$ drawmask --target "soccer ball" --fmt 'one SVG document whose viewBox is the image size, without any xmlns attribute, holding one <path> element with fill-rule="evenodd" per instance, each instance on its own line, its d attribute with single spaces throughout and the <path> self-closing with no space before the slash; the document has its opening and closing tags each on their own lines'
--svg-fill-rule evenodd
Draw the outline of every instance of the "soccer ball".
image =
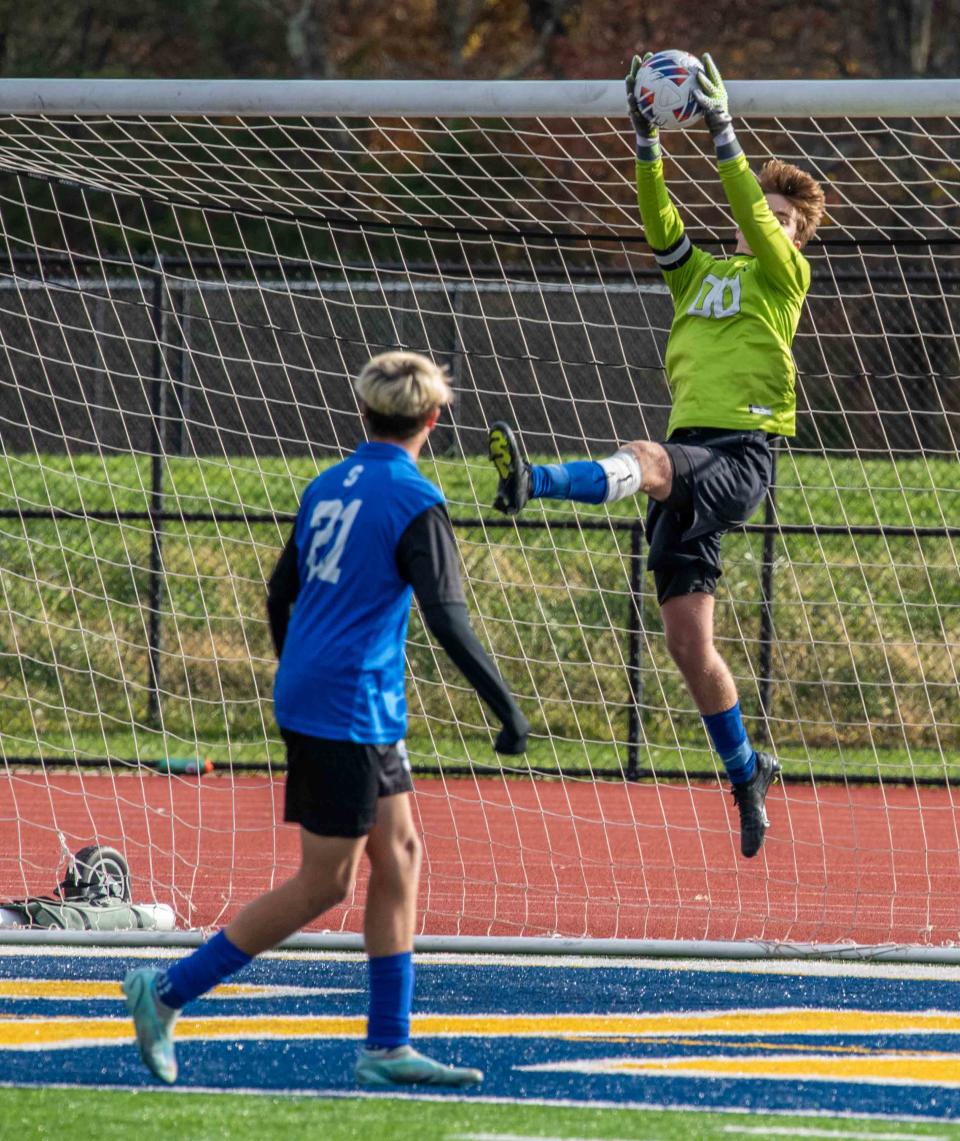
<svg viewBox="0 0 960 1141">
<path fill-rule="evenodd" d="M 686 52 L 675 50 L 666 50 L 656 53 L 642 65 L 637 75 L 635 93 L 640 110 L 659 128 L 685 128 L 702 118 L 702 110 L 694 95 L 697 85 L 697 73 L 704 70 L 699 58 Z"/>
</svg>

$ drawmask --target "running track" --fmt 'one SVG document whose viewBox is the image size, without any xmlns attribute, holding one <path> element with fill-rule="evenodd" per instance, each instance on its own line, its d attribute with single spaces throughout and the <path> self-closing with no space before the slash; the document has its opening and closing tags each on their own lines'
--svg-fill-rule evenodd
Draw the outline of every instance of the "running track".
<svg viewBox="0 0 960 1141">
<path fill-rule="evenodd" d="M 952 789 L 778 786 L 768 800 L 771 829 L 761 857 L 748 863 L 739 856 L 733 802 L 718 785 L 635 785 L 585 782 L 459 779 L 418 781 L 416 803 L 425 851 L 421 898 L 422 928 L 425 933 L 708 939 L 945 943 L 960 939 L 960 823 Z M 0 898 L 51 891 L 61 864 L 58 829 L 73 851 L 94 841 L 119 847 L 131 862 L 135 900 L 171 903 L 181 925 L 210 926 L 228 919 L 240 904 L 283 878 L 297 865 L 297 829 L 273 824 L 282 816 L 282 781 L 259 777 L 170 778 L 151 773 L 133 776 L 12 774 L 0 779 Z M 360 930 L 363 883 L 352 902 L 323 917 L 322 929 Z"/>
</svg>

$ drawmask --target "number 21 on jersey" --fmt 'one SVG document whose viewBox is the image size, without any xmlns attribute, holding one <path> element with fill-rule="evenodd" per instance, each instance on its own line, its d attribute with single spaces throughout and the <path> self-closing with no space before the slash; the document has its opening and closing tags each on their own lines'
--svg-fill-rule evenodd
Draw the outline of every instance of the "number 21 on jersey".
<svg viewBox="0 0 960 1141">
<path fill-rule="evenodd" d="M 363 504 L 362 499 L 354 499 L 345 505 L 341 499 L 319 501 L 315 506 L 310 518 L 310 527 L 313 531 L 307 555 L 308 581 L 317 580 L 333 584 L 338 583 L 340 576 L 340 564 L 350 531 Z"/>
</svg>

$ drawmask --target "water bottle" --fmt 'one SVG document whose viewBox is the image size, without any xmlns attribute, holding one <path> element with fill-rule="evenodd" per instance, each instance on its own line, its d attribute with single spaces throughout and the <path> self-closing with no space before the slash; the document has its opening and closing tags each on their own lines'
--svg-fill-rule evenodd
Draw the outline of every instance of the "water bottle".
<svg viewBox="0 0 960 1141">
<path fill-rule="evenodd" d="M 167 757 L 149 763 L 152 768 L 159 773 L 167 775 L 194 775 L 201 776 L 211 772 L 214 766 L 210 758 L 191 757 Z"/>
</svg>

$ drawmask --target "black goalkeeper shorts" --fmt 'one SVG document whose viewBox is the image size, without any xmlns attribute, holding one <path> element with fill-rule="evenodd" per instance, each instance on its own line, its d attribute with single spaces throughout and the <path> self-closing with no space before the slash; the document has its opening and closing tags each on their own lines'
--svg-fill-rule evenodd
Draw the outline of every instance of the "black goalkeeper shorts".
<svg viewBox="0 0 960 1141">
<path fill-rule="evenodd" d="M 720 538 L 723 533 L 746 523 L 762 501 L 773 479 L 772 437 L 765 432 L 685 428 L 675 431 L 664 445 L 673 466 L 673 483 L 669 498 L 662 502 L 650 500 L 645 529 L 648 546 L 648 568 L 654 573 L 658 602 L 662 606 L 669 598 L 694 593 L 714 594 L 721 574 Z"/>
<path fill-rule="evenodd" d="M 291 730 L 281 730 L 287 751 L 287 771 L 284 819 L 318 835 L 355 838 L 367 835 L 375 824 L 379 798 L 412 791 L 413 787 L 408 757 L 403 740 L 386 746 L 316 738 Z"/>
</svg>

